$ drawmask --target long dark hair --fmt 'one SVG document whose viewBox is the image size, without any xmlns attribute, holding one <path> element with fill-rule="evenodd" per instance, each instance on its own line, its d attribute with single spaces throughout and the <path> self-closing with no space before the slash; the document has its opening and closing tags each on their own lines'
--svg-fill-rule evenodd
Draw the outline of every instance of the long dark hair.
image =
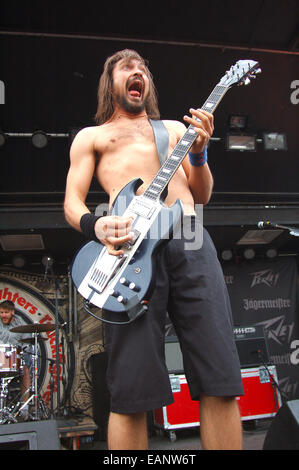
<svg viewBox="0 0 299 470">
<path fill-rule="evenodd" d="M 145 103 L 145 107 L 148 117 L 152 119 L 159 119 L 160 115 L 158 105 L 157 95 L 152 76 L 147 66 L 146 62 L 135 50 L 125 49 L 115 53 L 112 56 L 108 57 L 104 65 L 104 69 L 99 81 L 98 90 L 98 104 L 97 111 L 95 115 L 95 122 L 100 125 L 108 121 L 112 116 L 114 111 L 112 91 L 113 83 L 112 73 L 116 63 L 123 59 L 131 60 L 132 59 L 138 59 L 146 68 L 149 79 L 149 93 Z"/>
</svg>

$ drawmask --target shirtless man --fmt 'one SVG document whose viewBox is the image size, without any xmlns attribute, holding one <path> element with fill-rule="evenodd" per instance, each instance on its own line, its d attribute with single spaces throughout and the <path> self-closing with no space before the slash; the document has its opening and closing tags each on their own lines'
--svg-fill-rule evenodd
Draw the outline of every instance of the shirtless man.
<svg viewBox="0 0 299 470">
<path fill-rule="evenodd" d="M 91 239 L 99 239 L 113 256 L 122 254 L 121 245 L 130 240 L 131 218 L 108 216 L 98 218 L 90 214 L 85 202 L 94 173 L 100 184 L 107 193 L 111 205 L 119 192 L 128 182 L 137 177 L 144 181 L 137 194 L 142 193 L 154 177 L 160 166 L 153 133 L 149 118 L 159 119 L 159 112 L 152 77 L 143 59 L 135 51 L 123 50 L 107 59 L 99 85 L 97 121 L 100 125 L 83 129 L 77 134 L 72 146 L 70 156 L 71 163 L 67 179 L 65 201 L 65 216 L 70 225 L 83 232 Z M 148 312 L 129 326 L 107 326 L 109 359 L 107 381 L 111 396 L 111 409 L 108 430 L 108 445 L 110 449 L 147 449 L 146 411 L 163 406 L 173 401 L 167 370 L 163 360 L 164 334 L 162 317 L 169 306 L 162 298 L 166 297 L 157 287 L 150 301 Z M 177 297 L 170 311 L 182 310 L 172 320 L 177 328 L 186 367 L 186 373 L 192 397 L 200 399 L 201 436 L 203 447 L 207 449 L 241 449 L 241 424 L 238 407 L 234 397 L 242 394 L 240 367 L 230 331 L 232 327 L 229 303 L 211 240 L 205 231 L 203 247 L 197 256 L 206 256 L 214 267 L 208 284 L 217 284 L 217 292 L 209 291 L 207 302 L 202 308 L 208 312 L 208 303 L 218 295 L 220 300 L 213 308 L 220 320 L 214 319 L 216 326 L 211 323 L 206 330 L 227 330 L 228 346 L 218 344 L 221 333 L 214 340 L 220 357 L 228 359 L 225 367 L 222 363 L 207 381 L 215 385 L 204 386 L 199 382 L 207 380 L 199 377 L 205 367 L 199 360 L 194 369 L 199 353 L 192 359 L 194 343 L 202 343 L 201 349 L 207 351 L 202 326 L 189 324 L 194 338 L 184 339 L 180 324 L 186 301 Z M 191 116 L 184 116 L 185 123 L 193 125 L 198 135 L 191 149 L 192 155 L 186 158 L 170 182 L 165 203 L 170 206 L 180 197 L 184 207 L 184 215 L 194 217 L 194 204 L 207 204 L 211 196 L 213 180 L 204 152 L 213 131 L 213 115 L 202 110 L 190 109 Z M 181 122 L 166 120 L 164 124 L 169 132 L 169 154 L 187 129 Z M 157 276 L 165 276 L 162 282 L 167 283 L 165 271 L 166 259 L 164 255 L 176 242 L 171 240 L 162 254 Z M 194 261 L 185 259 L 180 264 L 188 267 L 189 272 Z M 176 255 L 168 251 L 168 259 L 176 259 Z M 168 272 L 175 272 L 176 266 L 168 266 Z M 188 286 L 173 290 L 188 292 Z M 191 308 L 192 312 L 197 311 L 200 306 L 194 304 Z M 159 337 L 158 343 L 150 341 L 153 336 Z M 216 383 L 219 375 L 223 375 L 222 383 Z M 188 357 L 193 364 L 189 374 Z M 159 324 L 159 335 L 153 325 Z M 149 387 L 151 376 L 155 386 Z M 132 350 L 135 361 L 140 360 L 132 365 Z M 193 284 L 202 282 L 197 277 Z M 156 351 L 161 352 L 160 357 L 156 358 Z M 189 276 L 182 272 L 182 279 Z M 204 264 L 201 258 L 197 266 Z M 218 364 L 217 358 L 210 361 Z"/>
</svg>

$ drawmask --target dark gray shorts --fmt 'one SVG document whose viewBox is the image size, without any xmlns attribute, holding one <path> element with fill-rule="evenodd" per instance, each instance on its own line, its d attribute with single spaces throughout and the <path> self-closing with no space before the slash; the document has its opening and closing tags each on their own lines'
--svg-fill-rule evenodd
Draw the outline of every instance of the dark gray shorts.
<svg viewBox="0 0 299 470">
<path fill-rule="evenodd" d="M 156 286 L 150 301 L 148 312 L 129 325 L 106 325 L 108 359 L 107 382 L 111 399 L 111 411 L 118 413 L 132 413 L 150 410 L 170 404 L 174 401 L 165 360 L 165 325 L 167 311 L 173 324 L 180 342 L 184 365 L 184 370 L 192 399 L 199 399 L 201 393 L 212 396 L 238 396 L 243 394 L 240 364 L 232 332 L 232 319 L 230 303 L 222 271 L 215 248 L 208 233 L 204 228 L 202 249 L 194 250 L 185 250 L 185 240 L 174 238 L 161 248 L 157 257 Z M 195 231 L 199 220 L 192 216 L 192 223 Z"/>
</svg>

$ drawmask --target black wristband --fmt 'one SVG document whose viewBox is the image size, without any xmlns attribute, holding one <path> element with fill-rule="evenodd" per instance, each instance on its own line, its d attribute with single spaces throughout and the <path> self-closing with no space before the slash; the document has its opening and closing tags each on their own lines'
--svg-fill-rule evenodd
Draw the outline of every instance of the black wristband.
<svg viewBox="0 0 299 470">
<path fill-rule="evenodd" d="M 98 241 L 98 238 L 96 237 L 95 230 L 95 225 L 96 221 L 101 217 L 99 216 L 94 216 L 96 215 L 90 213 L 86 213 L 81 217 L 80 222 L 80 227 L 83 233 L 87 239 L 91 240 Z"/>
</svg>

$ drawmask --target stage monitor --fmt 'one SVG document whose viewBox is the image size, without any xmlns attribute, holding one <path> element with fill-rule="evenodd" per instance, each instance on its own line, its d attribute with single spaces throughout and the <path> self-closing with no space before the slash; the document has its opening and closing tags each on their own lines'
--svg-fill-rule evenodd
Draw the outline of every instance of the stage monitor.
<svg viewBox="0 0 299 470">
<path fill-rule="evenodd" d="M 55 420 L 45 420 L 41 421 L 6 424 L 0 425 L 0 450 L 60 450 L 60 442 L 58 432 L 57 424 Z"/>
</svg>

